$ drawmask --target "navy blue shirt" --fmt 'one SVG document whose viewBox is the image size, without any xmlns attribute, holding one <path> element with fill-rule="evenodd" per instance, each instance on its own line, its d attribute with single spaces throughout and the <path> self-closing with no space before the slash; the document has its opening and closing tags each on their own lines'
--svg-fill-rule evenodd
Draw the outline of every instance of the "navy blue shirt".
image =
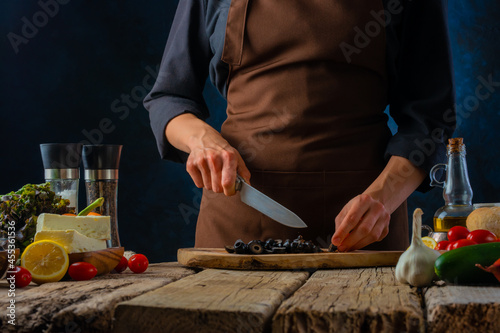
<svg viewBox="0 0 500 333">
<path fill-rule="evenodd" d="M 398 126 L 398 132 L 391 138 L 386 149 L 386 158 L 395 155 L 404 157 L 428 173 L 433 164 L 445 162 L 446 156 L 446 139 L 452 135 L 455 127 L 454 88 L 447 23 L 447 0 L 383 0 L 386 15 L 387 67 L 389 82 L 389 100 L 390 113 Z M 151 124 L 161 157 L 179 162 L 185 161 L 186 155 L 170 145 L 165 137 L 165 127 L 171 119 L 183 113 L 192 113 L 205 120 L 209 113 L 202 94 L 207 76 L 222 96 L 226 97 L 228 72 L 228 65 L 221 60 L 228 12 L 231 0 L 180 0 L 163 56 L 157 81 L 143 103 L 149 112 Z"/>
</svg>

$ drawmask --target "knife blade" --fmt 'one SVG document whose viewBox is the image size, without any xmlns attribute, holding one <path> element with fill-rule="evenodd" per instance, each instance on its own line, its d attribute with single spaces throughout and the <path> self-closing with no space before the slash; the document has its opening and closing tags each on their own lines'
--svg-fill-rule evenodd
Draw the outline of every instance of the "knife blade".
<svg viewBox="0 0 500 333">
<path fill-rule="evenodd" d="M 236 185 L 235 187 L 236 191 L 240 191 L 240 195 L 242 202 L 254 208 L 265 215 L 278 222 L 289 227 L 300 228 L 304 228 L 308 226 L 294 213 L 269 197 L 246 183 L 241 176 L 237 175 Z"/>
</svg>

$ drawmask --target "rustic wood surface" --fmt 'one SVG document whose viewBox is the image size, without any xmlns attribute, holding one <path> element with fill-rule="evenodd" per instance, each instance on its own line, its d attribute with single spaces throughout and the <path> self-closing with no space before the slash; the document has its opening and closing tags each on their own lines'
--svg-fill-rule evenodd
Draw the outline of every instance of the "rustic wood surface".
<svg viewBox="0 0 500 333">
<path fill-rule="evenodd" d="M 497 287 L 493 286 L 489 287 L 483 286 L 479 287 L 457 286 L 450 285 L 445 287 L 432 287 L 426 290 L 424 294 L 427 313 L 428 326 L 428 332 L 465 332 L 469 333 L 474 332 L 482 333 L 487 332 L 500 332 L 500 286 Z"/>
<path fill-rule="evenodd" d="M 356 251 L 345 253 L 332 253 L 328 252 L 318 253 L 290 254 L 276 254 L 254 255 L 230 254 L 223 249 L 216 249 L 189 248 L 178 250 L 178 262 L 187 266 L 211 268 L 276 270 L 283 269 L 301 269 L 324 268 L 370 267 L 381 266 L 395 266 L 399 258 L 403 251 Z"/>
<path fill-rule="evenodd" d="M 290 298 L 281 305 L 274 317 L 272 329 L 273 333 L 290 332 L 425 332 L 425 322 L 420 298 L 415 288 L 398 284 L 394 275 L 394 268 L 328 270 L 315 272 L 301 288 Z"/>
<path fill-rule="evenodd" d="M 164 264 L 152 264 L 145 273 L 135 274 L 128 270 L 120 274 L 109 274 L 95 278 L 89 281 L 62 281 L 55 283 L 49 283 L 39 286 L 33 284 L 23 289 L 16 289 L 16 326 L 8 325 L 4 313 L 0 318 L 1 332 L 110 332 L 112 328 L 115 306 L 120 302 L 161 287 L 185 276 L 193 274 L 199 271 L 180 266 L 176 263 L 166 263 Z M 5 280 L 0 285 L 0 308 L 5 309 L 10 299 L 7 295 L 8 286 Z"/>
<path fill-rule="evenodd" d="M 115 332 L 182 332 L 229 332 L 233 333 L 242 332 L 262 332 L 270 329 L 271 319 L 278 306 L 307 280 L 309 273 L 284 271 L 273 272 L 265 271 L 246 271 L 214 270 L 210 269 L 185 278 L 154 291 L 125 302 L 119 304 L 116 310 L 116 321 Z"/>
<path fill-rule="evenodd" d="M 439 283 L 435 287 L 419 289 L 399 284 L 395 281 L 394 269 L 389 267 L 319 270 L 311 274 L 305 271 L 256 271 L 201 269 L 190 268 L 174 263 L 152 264 L 144 274 L 134 274 L 128 270 L 120 274 L 107 274 L 88 281 L 64 281 L 37 286 L 33 284 L 25 288 L 16 290 L 16 327 L 7 324 L 8 285 L 5 280 L 0 281 L 0 320 L 0 332 L 141 332 L 271 332 L 417 332 L 500 332 L 500 286 L 456 286 Z"/>
</svg>

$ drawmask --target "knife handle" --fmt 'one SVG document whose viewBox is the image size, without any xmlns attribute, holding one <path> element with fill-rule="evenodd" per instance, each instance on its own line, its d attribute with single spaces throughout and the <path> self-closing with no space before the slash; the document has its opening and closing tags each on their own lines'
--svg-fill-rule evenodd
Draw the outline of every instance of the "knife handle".
<svg viewBox="0 0 500 333">
<path fill-rule="evenodd" d="M 244 182 L 245 182 L 243 178 L 239 175 L 237 175 L 235 186 L 235 191 L 240 191 Z"/>
</svg>

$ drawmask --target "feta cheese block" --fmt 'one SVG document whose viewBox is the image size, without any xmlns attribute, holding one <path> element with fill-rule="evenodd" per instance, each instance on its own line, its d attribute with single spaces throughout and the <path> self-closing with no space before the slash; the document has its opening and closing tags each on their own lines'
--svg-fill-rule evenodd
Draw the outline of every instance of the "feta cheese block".
<svg viewBox="0 0 500 333">
<path fill-rule="evenodd" d="M 75 230 L 85 236 L 95 239 L 104 239 L 108 240 L 111 239 L 110 234 L 110 216 L 68 216 L 53 214 L 45 214 L 45 213 L 38 216 L 36 232 L 45 231 L 54 231 Z"/>
<path fill-rule="evenodd" d="M 63 246 L 68 253 L 73 253 L 95 251 L 102 250 L 107 248 L 106 244 L 106 240 L 96 239 L 90 238 L 74 230 L 57 230 L 55 231 L 40 231 L 35 234 L 34 241 L 47 240 L 51 240 Z"/>
</svg>

